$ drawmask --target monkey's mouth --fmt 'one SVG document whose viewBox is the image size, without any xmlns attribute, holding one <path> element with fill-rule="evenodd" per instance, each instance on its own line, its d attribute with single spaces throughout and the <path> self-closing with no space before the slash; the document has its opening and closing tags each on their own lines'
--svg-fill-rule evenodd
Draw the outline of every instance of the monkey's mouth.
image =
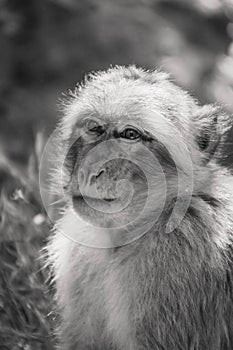
<svg viewBox="0 0 233 350">
<path fill-rule="evenodd" d="M 103 198 L 103 200 L 108 202 L 112 202 L 116 200 L 116 198 Z"/>
<path fill-rule="evenodd" d="M 128 196 L 123 197 L 114 197 L 112 196 L 99 198 L 83 196 L 79 193 L 75 193 L 72 197 L 72 208 L 81 219 L 86 222 L 97 227 L 108 228 L 117 228 L 117 229 L 123 225 L 126 225 L 133 222 L 141 212 L 143 209 L 145 204 L 144 201 L 139 202 L 142 203 L 135 207 L 134 205 L 137 200 L 137 196 L 131 203 L 132 198 Z"/>
<path fill-rule="evenodd" d="M 93 216 L 93 217 L 97 215 L 102 215 L 106 214 L 110 215 L 109 213 L 113 211 L 114 213 L 114 208 L 116 209 L 119 204 L 119 198 L 107 197 L 99 198 L 87 196 L 78 195 L 74 195 L 72 199 L 74 209 L 76 210 L 78 214 L 89 215 Z"/>
<path fill-rule="evenodd" d="M 114 213 L 118 211 L 119 202 L 119 198 L 100 198 L 88 197 L 80 195 L 72 197 L 73 208 L 78 215 L 84 220 L 99 227 L 109 227 L 116 226 L 117 228 L 117 223 L 111 225 L 110 222 L 114 221 Z"/>
<path fill-rule="evenodd" d="M 101 202 L 102 204 L 102 201 L 109 202 L 113 202 L 117 200 L 119 198 L 105 198 L 107 197 L 100 198 L 85 196 L 80 195 L 78 196 L 73 196 L 73 201 L 84 201 L 88 202 L 90 201 L 97 202 Z"/>
</svg>

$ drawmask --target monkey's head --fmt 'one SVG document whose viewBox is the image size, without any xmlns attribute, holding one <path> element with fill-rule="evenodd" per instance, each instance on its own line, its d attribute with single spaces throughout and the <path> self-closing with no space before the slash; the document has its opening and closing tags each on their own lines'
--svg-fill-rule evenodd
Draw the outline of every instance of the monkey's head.
<svg viewBox="0 0 233 350">
<path fill-rule="evenodd" d="M 58 185 L 63 189 L 66 200 L 66 206 L 63 222 L 70 228 L 75 225 L 70 216 L 71 212 L 88 225 L 95 228 L 95 232 L 101 228 L 124 237 L 123 242 L 129 242 L 149 230 L 166 211 L 166 219 L 170 215 L 178 199 L 182 204 L 174 216 L 182 220 L 192 196 L 201 192 L 204 187 L 211 185 L 212 165 L 219 155 L 218 150 L 228 126 L 227 116 L 218 107 L 208 106 L 200 107 L 194 99 L 170 80 L 167 74 L 159 71 L 149 72 L 132 66 L 127 68 L 123 67 L 112 68 L 107 71 L 89 75 L 82 86 L 78 87 L 64 104 L 64 117 L 58 128 L 60 153 L 58 157 L 62 159 L 59 164 L 59 171 L 62 175 Z"/>
</svg>

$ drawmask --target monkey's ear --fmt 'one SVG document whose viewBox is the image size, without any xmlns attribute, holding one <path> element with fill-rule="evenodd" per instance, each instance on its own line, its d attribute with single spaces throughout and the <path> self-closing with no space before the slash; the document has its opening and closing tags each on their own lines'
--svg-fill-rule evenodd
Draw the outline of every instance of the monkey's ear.
<svg viewBox="0 0 233 350">
<path fill-rule="evenodd" d="M 219 157 L 222 146 L 226 137 L 227 131 L 231 128 L 232 124 L 232 118 L 228 115 L 218 106 L 206 105 L 198 108 L 198 112 L 195 117 L 194 121 L 196 132 L 196 140 L 201 151 L 204 152 L 207 161 L 211 160 L 214 156 Z"/>
</svg>

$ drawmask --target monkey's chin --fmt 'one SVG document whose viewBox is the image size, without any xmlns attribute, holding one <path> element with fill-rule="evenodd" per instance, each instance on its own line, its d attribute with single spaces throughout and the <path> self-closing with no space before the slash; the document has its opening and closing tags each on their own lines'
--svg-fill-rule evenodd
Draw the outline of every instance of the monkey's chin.
<svg viewBox="0 0 233 350">
<path fill-rule="evenodd" d="M 131 227 L 128 225 L 119 226 L 119 220 L 118 222 L 118 226 L 113 227 L 110 223 L 104 227 L 99 223 L 103 223 L 102 219 L 97 218 L 93 219 L 88 218 L 88 221 L 86 215 L 84 220 L 81 215 L 77 213 L 74 207 L 68 207 L 64 213 L 62 217 L 58 222 L 56 226 L 57 230 L 62 234 L 68 239 L 76 243 L 91 247 L 100 248 L 110 248 L 123 246 L 132 242 L 139 238 L 142 234 L 141 230 L 137 231 L 135 227 Z"/>
<path fill-rule="evenodd" d="M 118 199 L 111 198 L 99 199 L 95 198 L 78 196 L 73 196 L 72 201 L 73 207 L 78 216 L 84 221 L 90 224 L 99 228 L 117 228 L 121 226 L 121 224 L 126 224 L 120 221 L 121 214 L 120 210 L 118 211 L 120 207 L 120 203 Z"/>
<path fill-rule="evenodd" d="M 140 215 L 141 207 L 136 208 L 134 201 L 120 212 L 116 213 L 117 212 L 112 213 L 111 211 L 114 201 L 107 202 L 98 201 L 97 199 L 89 198 L 88 203 L 81 197 L 73 197 L 71 203 L 66 208 L 61 219 L 60 219 L 56 228 L 68 238 L 78 243 L 93 247 L 106 248 L 119 247 L 131 243 L 149 231 L 153 225 L 153 222 L 148 221 L 146 216 L 142 217 Z M 103 205 L 107 207 L 110 212 L 103 211 Z M 90 207 L 90 203 L 95 204 L 95 208 Z M 96 206 L 102 208 L 102 210 L 95 210 Z M 139 198 L 135 198 L 136 201 Z"/>
</svg>

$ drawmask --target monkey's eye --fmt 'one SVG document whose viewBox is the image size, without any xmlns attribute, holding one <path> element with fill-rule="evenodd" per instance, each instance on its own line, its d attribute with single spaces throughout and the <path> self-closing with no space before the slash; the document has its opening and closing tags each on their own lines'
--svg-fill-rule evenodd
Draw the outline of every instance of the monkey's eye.
<svg viewBox="0 0 233 350">
<path fill-rule="evenodd" d="M 88 119 L 85 124 L 86 129 L 91 133 L 100 135 L 104 133 L 105 130 L 103 125 L 100 125 L 97 121 L 92 119 Z"/>
<path fill-rule="evenodd" d="M 130 140 L 134 140 L 139 139 L 141 135 L 139 131 L 137 129 L 131 128 L 127 128 L 121 132 L 120 136 L 123 138 Z"/>
</svg>

